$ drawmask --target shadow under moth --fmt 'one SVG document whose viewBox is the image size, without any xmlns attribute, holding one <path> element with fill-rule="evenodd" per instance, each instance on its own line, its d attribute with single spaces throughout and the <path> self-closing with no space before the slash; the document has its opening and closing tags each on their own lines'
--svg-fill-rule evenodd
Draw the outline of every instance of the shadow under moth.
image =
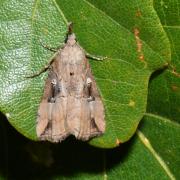
<svg viewBox="0 0 180 180">
<path fill-rule="evenodd" d="M 38 110 L 37 124 L 36 129 L 37 135 L 40 140 L 47 140 L 53 142 L 59 142 L 63 140 L 70 135 L 74 135 L 77 139 L 81 140 L 86 141 L 93 137 L 98 136 L 104 133 L 105 129 L 105 119 L 104 107 L 94 79 L 91 70 L 88 60 L 87 60 L 85 51 L 80 46 L 77 42 L 75 35 L 72 31 L 72 27 L 70 24 L 68 34 L 64 46 L 57 51 L 56 54 L 49 67 L 49 72 L 48 77 L 45 83 L 44 93 Z"/>
</svg>

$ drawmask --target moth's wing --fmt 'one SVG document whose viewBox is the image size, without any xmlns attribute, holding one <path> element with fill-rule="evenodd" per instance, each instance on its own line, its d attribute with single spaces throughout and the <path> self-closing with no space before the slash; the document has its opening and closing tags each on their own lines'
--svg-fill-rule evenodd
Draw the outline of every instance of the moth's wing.
<svg viewBox="0 0 180 180">
<path fill-rule="evenodd" d="M 92 137 L 98 135 L 102 135 L 100 134 L 104 133 L 105 129 L 105 120 L 104 107 L 102 102 L 101 99 L 96 98 L 95 101 L 91 101 L 90 103 L 91 109 L 91 135 Z"/>
<path fill-rule="evenodd" d="M 52 111 L 51 115 L 52 129 L 52 141 L 55 142 L 59 142 L 63 140 L 70 134 L 66 127 L 66 115 L 67 97 L 57 97 L 55 103 L 54 102 Z"/>
<path fill-rule="evenodd" d="M 94 100 L 89 102 L 89 104 L 91 111 L 91 135 L 92 137 L 104 133 L 105 129 L 105 112 L 103 103 L 99 92 L 95 81 L 90 68 L 89 62 L 87 60 L 87 78 L 90 78 L 92 83 L 91 84 L 91 89 L 90 94 L 94 99 Z"/>
<path fill-rule="evenodd" d="M 81 115 L 80 124 L 79 135 L 78 133 L 77 139 L 80 139 L 84 141 L 91 139 L 89 138 L 92 137 L 91 130 L 92 119 L 91 118 L 91 110 L 89 105 L 89 101 L 88 103 L 87 98 L 82 98 L 81 101 Z"/>
<path fill-rule="evenodd" d="M 81 98 L 79 101 L 80 104 L 79 105 L 80 110 L 78 111 L 80 112 L 78 118 L 73 118 L 73 114 L 77 116 L 77 112 L 72 113 L 72 120 L 73 124 L 71 132 L 73 134 L 77 137 L 76 138 L 81 140 L 86 141 L 93 137 L 101 135 L 105 130 L 104 112 L 104 108 L 102 103 L 103 102 L 96 99 L 95 101 L 87 101 L 87 98 Z"/>
<path fill-rule="evenodd" d="M 47 119 L 48 115 L 48 103 L 46 101 L 42 101 L 39 107 L 37 120 L 36 131 L 38 137 L 40 138 L 43 133 L 44 133 L 46 128 L 48 124 L 48 117 Z"/>
<path fill-rule="evenodd" d="M 50 76 L 49 76 L 46 81 L 45 84 L 44 92 L 41 103 L 40 103 L 38 111 L 37 123 L 36 127 L 36 131 L 38 138 L 42 139 L 43 134 L 47 134 L 47 132 L 48 131 L 50 131 L 49 122 L 48 115 L 49 117 L 49 110 L 50 106 L 49 108 L 48 98 L 51 96 L 52 92 L 51 85 L 51 80 L 52 80 Z M 50 132 L 48 134 L 52 134 Z"/>
<path fill-rule="evenodd" d="M 82 98 L 81 105 L 81 113 L 80 124 L 79 135 L 78 133 L 77 139 L 79 139 L 85 141 L 89 140 L 90 138 L 101 135 L 105 130 L 104 112 L 104 108 L 102 102 L 102 101 L 97 100 L 88 102 L 87 99 L 88 98 Z"/>
<path fill-rule="evenodd" d="M 76 98 L 72 96 L 69 96 L 68 99 L 68 110 L 69 112 L 67 118 L 67 124 L 69 133 L 74 135 L 77 139 L 85 141 L 89 140 L 90 138 L 99 134 L 99 130 L 95 129 L 93 129 L 93 133 L 92 135 L 92 130 L 91 128 L 94 123 L 94 122 L 91 118 L 91 110 L 89 105 L 90 105 L 86 98 Z"/>
<path fill-rule="evenodd" d="M 43 97 L 39 107 L 38 114 L 36 129 L 37 135 L 41 140 L 47 140 L 53 142 L 57 142 L 62 141 L 66 136 L 67 138 L 68 134 L 66 131 L 65 126 L 64 120 L 65 122 L 66 103 L 66 99 L 64 98 L 59 97 L 58 95 L 58 91 L 56 90 L 60 87 L 55 87 L 54 92 L 53 91 L 52 86 L 52 82 L 54 79 L 58 82 L 56 86 L 59 86 L 59 81 L 56 74 L 56 71 L 51 71 L 46 81 L 44 91 Z M 52 99 L 54 95 L 55 101 L 56 102 L 51 102 L 51 97 Z M 57 93 L 57 94 L 53 94 L 56 93 Z"/>
<path fill-rule="evenodd" d="M 75 135 L 77 139 L 84 140 L 84 141 L 88 140 L 93 137 L 101 135 L 105 130 L 104 109 L 104 107 L 99 93 L 94 79 L 88 62 L 86 58 L 85 60 L 85 64 L 84 83 L 84 93 L 83 97 L 79 99 L 78 104 L 78 108 L 71 108 L 74 110 L 72 114 L 73 127 L 77 126 L 76 127 L 76 129 L 72 128 L 71 133 Z M 89 77 L 92 82 L 91 81 L 91 86 L 90 95 L 88 89 L 87 80 Z M 93 96 L 93 100 L 91 101 L 88 100 L 89 96 Z M 78 118 L 73 118 L 76 114 L 76 117 L 78 112 Z M 76 133 L 72 132 L 74 130 Z M 74 101 L 72 101 L 73 105 Z"/>
<path fill-rule="evenodd" d="M 81 98 L 77 98 L 73 96 L 68 96 L 67 105 L 67 117 L 66 122 L 67 130 L 68 130 L 70 134 L 72 134 L 76 137 L 78 136 L 79 132 L 81 127 L 80 127 L 81 111 Z"/>
</svg>

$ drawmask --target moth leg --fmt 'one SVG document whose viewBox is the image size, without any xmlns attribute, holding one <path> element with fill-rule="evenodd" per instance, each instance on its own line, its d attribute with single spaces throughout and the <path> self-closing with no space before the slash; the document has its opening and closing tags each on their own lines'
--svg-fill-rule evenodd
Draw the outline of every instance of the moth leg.
<svg viewBox="0 0 180 180">
<path fill-rule="evenodd" d="M 101 61 L 107 59 L 107 57 L 97 56 L 90 54 L 86 52 L 86 54 L 85 54 L 87 58 L 89 58 L 93 60 Z"/>
<path fill-rule="evenodd" d="M 53 57 L 49 63 L 48 61 L 48 64 L 43 67 L 40 71 L 33 74 L 25 77 L 26 78 L 32 78 L 38 76 L 42 73 L 46 71 L 46 70 L 50 68 L 51 65 L 55 59 L 55 58 L 54 58 Z M 44 45 L 40 40 L 41 45 L 45 48 L 53 52 L 56 52 L 56 54 L 53 56 L 55 57 L 55 55 L 57 54 L 58 50 L 60 50 L 64 45 L 64 44 L 57 48 L 52 48 L 46 45 Z"/>
<path fill-rule="evenodd" d="M 32 78 L 38 76 L 44 72 L 48 70 L 46 69 L 49 69 L 49 65 L 45 65 L 47 66 L 43 67 L 40 71 L 35 73 L 31 75 L 25 76 L 25 78 Z"/>
<path fill-rule="evenodd" d="M 48 61 L 48 64 L 44 66 L 41 70 L 31 75 L 27 76 L 24 77 L 26 78 L 32 78 L 38 76 L 49 69 L 51 69 L 51 65 L 55 59 L 53 57 L 52 59 L 49 63 Z"/>
<path fill-rule="evenodd" d="M 61 44 L 60 46 L 56 48 L 52 47 L 50 47 L 47 45 L 43 44 L 41 40 L 40 41 L 41 46 L 50 51 L 55 52 L 56 52 L 64 46 L 65 45 L 62 46 Z"/>
</svg>

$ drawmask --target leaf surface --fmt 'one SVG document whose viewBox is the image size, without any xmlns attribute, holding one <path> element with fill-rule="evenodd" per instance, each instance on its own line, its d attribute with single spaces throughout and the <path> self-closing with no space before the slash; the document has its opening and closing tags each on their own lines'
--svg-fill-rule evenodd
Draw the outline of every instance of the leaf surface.
<svg viewBox="0 0 180 180">
<path fill-rule="evenodd" d="M 13 1 L 2 0 L 0 3 L 0 24 L 1 32 L 0 30 L 1 38 L 0 63 L 0 109 L 7 117 L 10 123 L 20 132 L 25 136 L 32 139 L 36 139 L 35 127 L 38 107 L 42 96 L 45 78 L 47 73 L 44 73 L 34 78 L 26 78 L 38 72 L 46 66 L 50 60 L 53 54 L 43 48 L 40 42 L 46 43 L 50 46 L 56 46 L 63 43 L 66 31 L 66 23 L 61 15 L 58 7 L 54 1 L 32 1 L 24 0 L 26 1 L 11 0 Z"/>
<path fill-rule="evenodd" d="M 17 130 L 30 139 L 36 139 L 35 129 L 37 112 L 38 106 L 43 92 L 44 82 L 47 73 L 43 73 L 35 78 L 26 78 L 26 76 L 39 72 L 50 60 L 53 55 L 41 46 L 39 42 L 40 40 L 49 46 L 55 47 L 59 45 L 64 41 L 66 32 L 66 20 L 74 22 L 74 30 L 81 45 L 86 51 L 92 54 L 109 57 L 103 62 L 90 61 L 92 70 L 96 80 L 104 102 L 106 113 L 106 122 L 107 126 L 105 135 L 99 138 L 94 138 L 90 143 L 96 146 L 110 148 L 128 140 L 134 133 L 146 109 L 148 85 L 149 78 L 152 72 L 166 64 L 169 59 L 169 44 L 166 35 L 162 29 L 161 25 L 156 13 L 153 8 L 153 4 L 148 1 L 144 2 L 135 1 L 132 3 L 123 3 L 118 0 L 119 4 L 113 4 L 118 1 L 112 1 L 110 6 L 117 9 L 122 8 L 126 9 L 128 5 L 128 13 L 125 11 L 124 17 L 125 21 L 120 18 L 113 15 L 113 11 L 101 10 L 90 1 L 73 0 L 71 3 L 67 0 L 58 0 L 58 7 L 55 1 L 27 1 L 20 2 L 16 0 L 10 1 L 3 0 L 1 3 L 1 35 L 3 44 L 1 48 L 1 70 L 0 75 L 1 79 L 0 102 L 1 111 L 7 116 L 10 122 Z M 151 16 L 151 21 L 149 22 L 146 15 Z M 98 1 L 103 6 L 107 4 Z"/>
</svg>

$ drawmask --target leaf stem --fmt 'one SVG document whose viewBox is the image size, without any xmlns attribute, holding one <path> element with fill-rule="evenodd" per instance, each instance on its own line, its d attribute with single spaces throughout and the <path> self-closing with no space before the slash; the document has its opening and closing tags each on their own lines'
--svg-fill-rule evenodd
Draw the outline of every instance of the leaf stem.
<svg viewBox="0 0 180 180">
<path fill-rule="evenodd" d="M 159 163 L 170 178 L 171 180 L 175 180 L 175 179 L 174 175 L 173 175 L 168 167 L 164 161 L 154 149 L 151 144 L 150 142 L 140 130 L 139 130 L 136 132 L 138 136 L 141 141 L 153 155 Z"/>
</svg>

